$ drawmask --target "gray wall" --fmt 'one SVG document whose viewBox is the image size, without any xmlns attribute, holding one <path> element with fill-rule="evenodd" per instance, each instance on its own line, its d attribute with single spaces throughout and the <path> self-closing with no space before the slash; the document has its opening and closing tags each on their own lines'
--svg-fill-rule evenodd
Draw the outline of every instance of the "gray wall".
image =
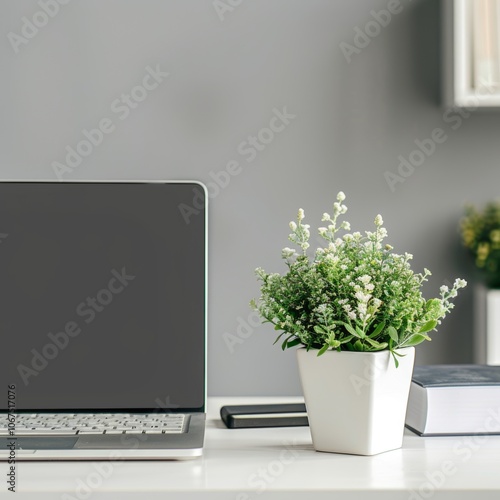
<svg viewBox="0 0 500 500">
<path fill-rule="evenodd" d="M 402 10 L 348 62 L 340 49 L 342 41 L 353 45 L 356 27 L 363 28 L 372 17 L 370 11 L 386 8 L 388 0 L 242 0 L 221 0 L 218 5 L 237 5 L 219 16 L 211 0 L 72 0 L 32 36 L 14 50 L 8 33 L 20 35 L 24 16 L 31 20 L 40 8 L 36 1 L 19 0 L 0 3 L 0 177 L 54 179 L 53 161 L 64 162 L 65 148 L 82 141 L 82 130 L 96 127 L 101 119 L 109 117 L 116 127 L 65 179 L 200 179 L 208 183 L 233 160 L 239 165 L 226 188 L 212 190 L 210 220 L 209 395 L 298 394 L 300 390 L 293 351 L 284 353 L 272 344 L 275 332 L 266 325 L 239 331 L 247 338 L 230 349 L 223 334 L 237 335 L 240 320 L 254 322 L 247 302 L 259 292 L 253 271 L 256 266 L 283 271 L 280 249 L 287 245 L 288 223 L 302 206 L 313 228 L 341 188 L 347 194 L 348 214 L 354 229 L 366 230 L 378 212 L 382 214 L 396 250 L 413 252 L 415 269 L 430 268 L 434 273 L 425 294 L 435 294 L 443 281 L 470 276 L 470 268 L 459 241 L 457 226 L 465 201 L 483 202 L 499 195 L 500 115 L 475 112 L 460 123 L 440 107 L 439 2 L 432 0 L 401 0 Z M 417 363 L 472 361 L 472 290 L 470 286 L 457 301 L 457 307 L 431 342 L 418 348 Z M 383 174 L 387 171 L 397 172 L 399 154 L 407 157 L 417 147 L 414 140 L 428 138 L 436 127 L 444 129 L 447 139 L 404 181 L 391 190 Z M 126 116 L 110 105 L 141 82 L 149 65 L 171 74 Z M 297 116 L 255 156 L 239 144 L 268 126 L 276 108 Z"/>
</svg>

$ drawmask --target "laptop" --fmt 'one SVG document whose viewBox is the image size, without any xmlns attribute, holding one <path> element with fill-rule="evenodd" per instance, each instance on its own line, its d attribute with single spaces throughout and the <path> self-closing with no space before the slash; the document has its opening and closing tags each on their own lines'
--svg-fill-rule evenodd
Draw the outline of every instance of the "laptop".
<svg viewBox="0 0 500 500">
<path fill-rule="evenodd" d="M 37 182 L 1 181 L 0 186 L 0 368 L 0 460 L 190 459 L 201 455 L 204 441 L 206 389 L 207 231 L 207 195 L 205 187 L 197 182 L 114 182 Z"/>
</svg>

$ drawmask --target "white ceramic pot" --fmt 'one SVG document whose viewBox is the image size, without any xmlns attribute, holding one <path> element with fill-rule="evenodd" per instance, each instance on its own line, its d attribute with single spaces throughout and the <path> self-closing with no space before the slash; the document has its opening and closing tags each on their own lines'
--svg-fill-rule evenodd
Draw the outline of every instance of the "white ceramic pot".
<svg viewBox="0 0 500 500">
<path fill-rule="evenodd" d="M 415 354 L 414 346 L 397 351 L 405 357 L 398 357 L 399 365 L 397 369 L 389 351 L 372 352 L 328 351 L 318 357 L 317 350 L 306 351 L 304 347 L 297 350 L 298 364 L 314 448 L 319 451 L 364 455 L 372 455 L 402 447 L 405 418 Z"/>
<path fill-rule="evenodd" d="M 491 289 L 479 284 L 475 286 L 474 295 L 474 318 L 475 322 L 474 339 L 474 361 L 479 364 L 500 365 L 500 289 Z"/>
</svg>

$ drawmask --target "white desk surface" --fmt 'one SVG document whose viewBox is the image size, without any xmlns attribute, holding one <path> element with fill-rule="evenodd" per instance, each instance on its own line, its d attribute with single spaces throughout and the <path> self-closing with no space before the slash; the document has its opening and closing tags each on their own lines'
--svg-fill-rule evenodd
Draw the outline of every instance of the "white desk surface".
<svg viewBox="0 0 500 500">
<path fill-rule="evenodd" d="M 285 499 L 369 499 L 373 500 L 468 499 L 500 499 L 500 436 L 421 438 L 406 430 L 402 449 L 370 457 L 320 453 L 313 450 L 308 427 L 228 430 L 219 419 L 219 408 L 225 404 L 241 404 L 301 401 L 297 398 L 209 398 L 204 457 L 195 460 L 180 462 L 66 462 L 22 462 L 17 464 L 17 494 L 9 497 L 20 500 L 25 498 L 70 500 L 79 499 L 190 499 L 222 500 Z M 0 465 L 2 472 L 1 498 L 9 496 L 5 478 L 6 462 Z M 86 482 L 90 489 L 77 488 Z"/>
</svg>

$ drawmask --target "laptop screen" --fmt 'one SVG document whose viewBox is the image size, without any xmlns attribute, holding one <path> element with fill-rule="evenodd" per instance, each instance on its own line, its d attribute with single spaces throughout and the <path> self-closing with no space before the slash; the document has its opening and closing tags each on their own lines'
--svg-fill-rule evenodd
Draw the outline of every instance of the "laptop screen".
<svg viewBox="0 0 500 500">
<path fill-rule="evenodd" d="M 203 410 L 205 398 L 206 197 L 203 187 L 196 183 L 89 183 L 0 182 L 0 381 L 5 393 L 0 398 L 0 409 L 7 409 L 7 386 L 15 384 L 16 408 L 20 410 Z"/>
</svg>

